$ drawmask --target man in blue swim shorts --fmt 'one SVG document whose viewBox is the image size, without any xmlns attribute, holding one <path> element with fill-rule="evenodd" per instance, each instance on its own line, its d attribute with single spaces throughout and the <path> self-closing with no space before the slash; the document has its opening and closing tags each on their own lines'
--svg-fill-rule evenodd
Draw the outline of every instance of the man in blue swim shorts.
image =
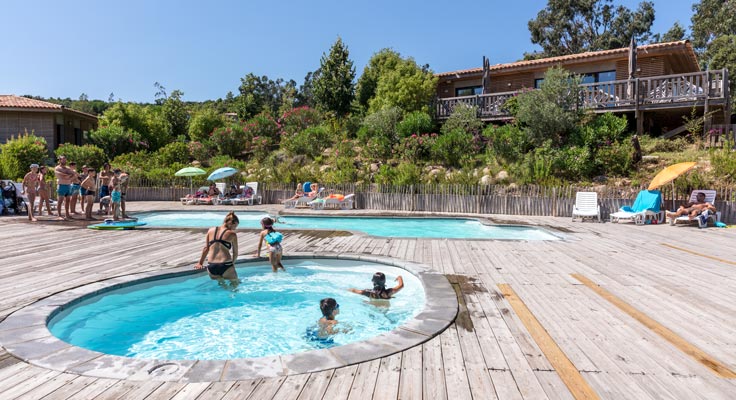
<svg viewBox="0 0 736 400">
<path fill-rule="evenodd" d="M 70 206 L 69 202 L 72 192 L 71 185 L 76 173 L 76 172 L 67 166 L 67 160 L 65 156 L 61 155 L 58 160 L 59 164 L 55 168 L 55 175 L 57 179 L 57 192 L 58 198 L 57 207 L 59 220 L 66 220 L 71 219 L 70 212 Z M 65 212 L 65 216 L 62 216 L 62 207 Z"/>
</svg>

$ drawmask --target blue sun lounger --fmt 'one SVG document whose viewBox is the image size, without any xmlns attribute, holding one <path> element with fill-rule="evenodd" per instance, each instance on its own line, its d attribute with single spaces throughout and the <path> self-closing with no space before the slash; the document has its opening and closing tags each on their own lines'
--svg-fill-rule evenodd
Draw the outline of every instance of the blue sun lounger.
<svg viewBox="0 0 736 400">
<path fill-rule="evenodd" d="M 621 207 L 617 212 L 610 214 L 611 221 L 617 223 L 624 219 L 632 220 L 637 225 L 643 225 L 650 221 L 649 223 L 664 223 L 665 213 L 661 210 L 662 196 L 660 191 L 656 190 L 643 190 L 639 192 L 633 205 Z"/>
</svg>

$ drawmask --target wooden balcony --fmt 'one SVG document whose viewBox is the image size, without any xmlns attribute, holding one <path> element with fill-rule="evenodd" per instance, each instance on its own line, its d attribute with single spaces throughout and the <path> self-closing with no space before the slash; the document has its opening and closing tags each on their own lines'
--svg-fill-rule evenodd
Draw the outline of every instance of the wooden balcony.
<svg viewBox="0 0 736 400">
<path fill-rule="evenodd" d="M 661 76 L 595 83 L 581 84 L 579 95 L 581 107 L 592 109 L 595 112 L 613 112 L 642 111 L 660 109 L 690 108 L 694 106 L 703 106 L 707 108 L 712 105 L 723 105 L 727 103 L 729 82 L 728 70 L 720 70 Z M 435 107 L 437 119 L 447 119 L 458 104 L 477 106 L 479 118 L 486 121 L 510 119 L 511 115 L 505 106 L 507 100 L 521 93 L 520 91 L 498 93 L 437 99 Z"/>
</svg>

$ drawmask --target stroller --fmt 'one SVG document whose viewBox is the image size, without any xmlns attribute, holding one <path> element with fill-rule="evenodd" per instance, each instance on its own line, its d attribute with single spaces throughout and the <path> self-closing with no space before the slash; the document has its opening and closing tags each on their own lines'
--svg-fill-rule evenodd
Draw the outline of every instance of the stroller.
<svg viewBox="0 0 736 400">
<path fill-rule="evenodd" d="M 27 206 L 18 193 L 16 185 L 11 181 L 5 181 L 2 186 L 2 215 L 14 214 L 18 215 L 26 211 Z"/>
</svg>

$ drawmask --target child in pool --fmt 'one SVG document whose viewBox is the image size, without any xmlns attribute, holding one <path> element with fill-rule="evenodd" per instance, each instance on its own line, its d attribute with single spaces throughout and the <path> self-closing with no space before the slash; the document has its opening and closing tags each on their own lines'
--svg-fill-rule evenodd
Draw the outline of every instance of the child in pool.
<svg viewBox="0 0 736 400">
<path fill-rule="evenodd" d="M 266 242 L 268 246 L 269 260 L 272 266 L 273 272 L 277 272 L 278 268 L 280 268 L 285 271 L 285 269 L 281 261 L 283 250 L 281 243 L 283 236 L 273 228 L 274 221 L 270 217 L 266 217 L 261 220 L 261 225 L 263 229 L 260 234 L 257 250 L 255 257 L 260 258 L 261 248 L 264 241 Z"/>
<path fill-rule="evenodd" d="M 385 286 L 386 278 L 382 272 L 377 272 L 372 276 L 373 289 L 362 289 L 350 288 L 349 291 L 354 293 L 366 296 L 372 299 L 390 299 L 393 295 L 397 293 L 404 287 L 403 279 L 400 275 L 394 280 L 399 283 L 395 287 L 387 289 Z"/>
<path fill-rule="evenodd" d="M 319 338 L 324 338 L 339 332 L 336 327 L 339 322 L 335 319 L 339 312 L 339 305 L 334 298 L 325 298 L 320 301 L 320 307 L 323 317 L 318 322 L 319 330 L 317 334 Z"/>
</svg>

